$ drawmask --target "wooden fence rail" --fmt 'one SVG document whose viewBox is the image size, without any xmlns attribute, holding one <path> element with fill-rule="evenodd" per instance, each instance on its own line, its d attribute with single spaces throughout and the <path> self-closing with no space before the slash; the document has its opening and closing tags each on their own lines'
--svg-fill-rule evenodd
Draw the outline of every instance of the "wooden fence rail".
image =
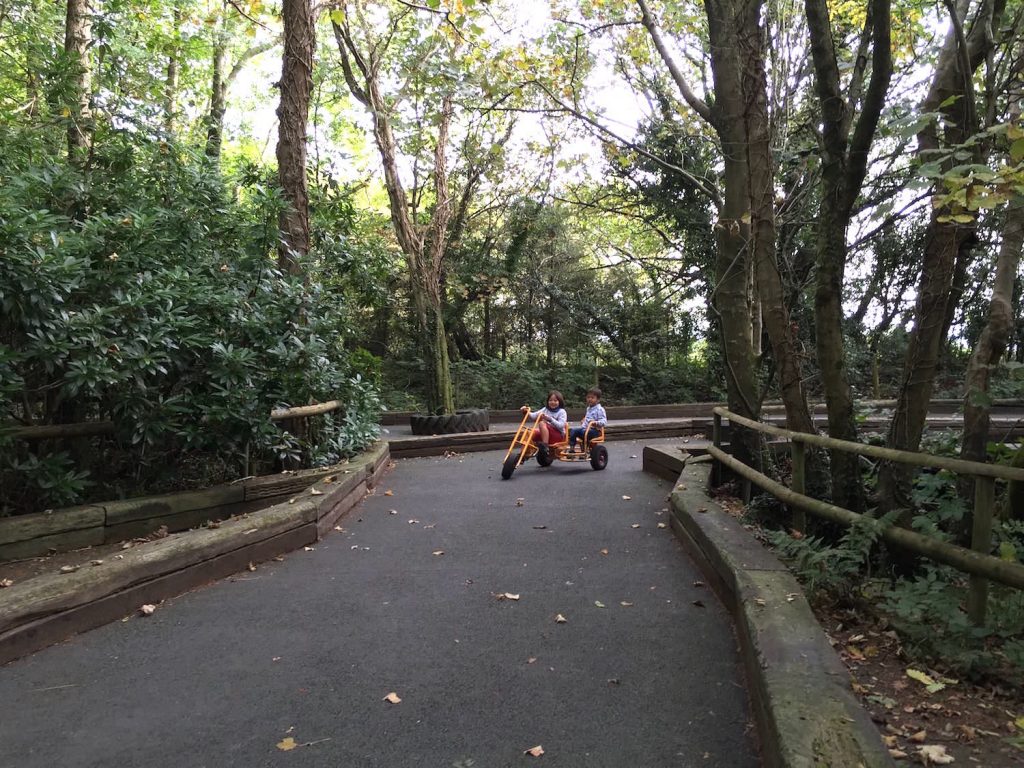
<svg viewBox="0 0 1024 768">
<path fill-rule="evenodd" d="M 745 418 L 717 406 L 713 411 L 713 445 L 708 449 L 716 462 L 767 491 L 794 509 L 793 527 L 802 533 L 806 528 L 805 512 L 847 525 L 860 524 L 872 525 L 883 539 L 899 547 L 951 566 L 970 575 L 968 594 L 968 614 L 976 625 L 984 624 L 987 607 L 988 584 L 990 580 L 1018 589 L 1024 589 L 1024 565 L 1000 559 L 990 554 L 996 479 L 1024 482 L 1024 469 L 981 463 L 873 446 L 814 434 L 796 432 Z M 884 526 L 874 519 L 805 495 L 806 444 L 920 467 L 942 469 L 975 477 L 975 492 L 971 549 L 960 547 L 893 525 Z M 792 488 L 788 488 L 729 455 L 722 448 L 722 418 L 731 424 L 790 440 L 792 464 Z"/>
</svg>

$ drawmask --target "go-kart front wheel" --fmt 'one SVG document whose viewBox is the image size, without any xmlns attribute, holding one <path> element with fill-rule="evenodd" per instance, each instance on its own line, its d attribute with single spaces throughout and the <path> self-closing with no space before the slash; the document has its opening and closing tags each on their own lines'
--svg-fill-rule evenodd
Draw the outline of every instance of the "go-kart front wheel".
<svg viewBox="0 0 1024 768">
<path fill-rule="evenodd" d="M 522 452 L 512 452 L 507 456 L 503 464 L 501 472 L 501 476 L 503 480 L 509 479 L 518 465 Z"/>
<path fill-rule="evenodd" d="M 594 470 L 602 470 L 606 468 L 608 461 L 608 452 L 603 444 L 597 444 L 590 449 L 590 464 Z"/>
<path fill-rule="evenodd" d="M 545 443 L 538 446 L 536 458 L 539 465 L 543 467 L 548 467 L 553 463 L 554 459 L 551 449 Z"/>
</svg>

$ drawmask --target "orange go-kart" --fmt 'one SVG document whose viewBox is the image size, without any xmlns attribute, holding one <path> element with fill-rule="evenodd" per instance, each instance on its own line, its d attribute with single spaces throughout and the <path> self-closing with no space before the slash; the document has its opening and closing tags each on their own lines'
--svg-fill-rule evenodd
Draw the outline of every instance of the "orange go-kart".
<svg viewBox="0 0 1024 768">
<path fill-rule="evenodd" d="M 571 462 L 589 462 L 593 470 L 604 470 L 608 462 L 608 451 L 604 444 L 605 436 L 604 428 L 600 427 L 600 433 L 592 439 L 588 440 L 589 428 L 582 438 L 582 451 L 574 453 L 568 452 L 568 434 L 563 435 L 561 441 L 547 445 L 534 442 L 534 432 L 540 419 L 540 414 L 531 421 L 528 410 L 524 415 L 503 461 L 501 476 L 506 481 L 521 464 L 536 456 L 538 464 L 545 467 L 551 465 L 554 461 Z"/>
</svg>

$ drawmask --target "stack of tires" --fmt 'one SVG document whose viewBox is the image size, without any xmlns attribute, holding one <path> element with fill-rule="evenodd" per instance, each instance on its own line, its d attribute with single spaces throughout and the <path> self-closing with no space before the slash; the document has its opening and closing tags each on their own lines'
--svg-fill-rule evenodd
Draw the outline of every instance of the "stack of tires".
<svg viewBox="0 0 1024 768">
<path fill-rule="evenodd" d="M 457 410 L 454 414 L 435 415 L 423 414 L 414 414 L 410 416 L 410 424 L 413 435 L 437 435 L 489 431 L 489 412 L 485 409 Z"/>
</svg>

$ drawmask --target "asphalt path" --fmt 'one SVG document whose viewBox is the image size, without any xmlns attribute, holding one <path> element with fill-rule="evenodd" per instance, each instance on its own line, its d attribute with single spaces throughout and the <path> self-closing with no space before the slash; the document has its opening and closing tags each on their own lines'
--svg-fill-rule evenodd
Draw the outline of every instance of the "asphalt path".
<svg viewBox="0 0 1024 768">
<path fill-rule="evenodd" d="M 742 768 L 759 765 L 731 621 L 667 527 L 666 497 L 672 485 L 641 472 L 638 443 L 611 443 L 609 469 L 596 473 L 586 464 L 525 465 L 508 481 L 499 480 L 500 452 L 404 460 L 386 475 L 377 491 L 316 546 L 161 604 L 153 615 L 115 622 L 0 669 L 0 766 L 8 768 L 103 766 L 162 768 L 245 766 L 415 766 L 477 768 L 530 765 L 632 768 L 687 766 Z M 538 745 L 545 751 L 539 759 L 523 752 Z M 393 691 L 401 703 L 384 700 Z"/>
</svg>

